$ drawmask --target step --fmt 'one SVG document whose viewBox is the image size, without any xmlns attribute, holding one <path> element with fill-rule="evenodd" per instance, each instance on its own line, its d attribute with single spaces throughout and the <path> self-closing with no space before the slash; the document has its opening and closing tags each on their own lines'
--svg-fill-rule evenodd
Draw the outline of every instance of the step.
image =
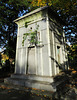
<svg viewBox="0 0 77 100">
<path fill-rule="evenodd" d="M 7 78 L 3 80 L 5 81 L 4 82 L 8 84 L 20 85 L 23 86 L 31 88 L 34 88 L 42 90 L 52 91 L 55 92 L 56 90 L 57 89 L 53 87 L 49 82 L 45 82 L 32 80 L 21 79 L 13 78 Z"/>
<path fill-rule="evenodd" d="M 12 73 L 11 78 L 24 79 L 32 80 L 44 82 L 42 81 L 47 82 L 53 83 L 51 82 L 55 81 L 53 79 L 53 77 L 43 76 L 33 75 L 29 75 L 17 74 L 13 74 Z"/>
<path fill-rule="evenodd" d="M 13 74 L 13 76 L 12 74 L 10 78 L 6 78 L 5 77 L 4 82 L 10 84 L 19 85 L 31 88 L 34 88 L 42 90 L 53 91 L 54 92 L 58 90 L 59 92 L 59 90 L 62 91 L 62 89 L 66 87 L 67 81 L 66 83 L 67 79 L 68 78 L 63 78 L 60 80 L 54 80 L 54 77 L 45 77 L 47 76 L 43 77 L 45 76 L 30 75 L 24 75 L 20 74 L 22 75 L 18 74 Z"/>
</svg>

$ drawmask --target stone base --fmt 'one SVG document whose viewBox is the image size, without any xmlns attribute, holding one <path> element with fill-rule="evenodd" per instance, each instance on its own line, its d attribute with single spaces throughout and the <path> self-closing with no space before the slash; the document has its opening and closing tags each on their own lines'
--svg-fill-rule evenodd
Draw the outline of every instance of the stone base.
<svg viewBox="0 0 77 100">
<path fill-rule="evenodd" d="M 22 75 L 18 74 L 20 75 L 16 74 L 14 74 L 12 75 L 10 76 L 12 77 L 4 79 L 4 82 L 8 84 L 20 85 L 23 86 L 31 88 L 34 88 L 42 90 L 52 91 L 55 92 L 56 90 L 56 89 L 53 85 L 52 87 L 53 79 L 52 77 L 47 77 L 32 75 Z"/>
</svg>

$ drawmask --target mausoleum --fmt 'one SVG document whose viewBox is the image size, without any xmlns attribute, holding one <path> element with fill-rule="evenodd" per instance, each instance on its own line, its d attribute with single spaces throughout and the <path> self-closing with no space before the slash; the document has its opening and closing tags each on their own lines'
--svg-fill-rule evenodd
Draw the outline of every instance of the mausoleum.
<svg viewBox="0 0 77 100">
<path fill-rule="evenodd" d="M 50 7 L 46 6 L 37 9 L 13 21 L 18 25 L 17 43 L 16 52 L 15 73 L 9 78 L 5 79 L 5 82 L 8 83 L 8 82 L 16 85 L 20 85 L 28 87 L 42 89 L 51 91 L 55 91 L 56 89 L 50 84 L 54 82 L 54 76 L 58 74 L 59 74 L 60 71 L 63 70 L 67 69 L 67 62 L 68 62 L 66 49 L 65 42 L 65 36 L 63 30 L 63 22 L 60 18 Z M 34 39 L 35 40 L 33 44 L 33 42 L 31 42 L 31 37 L 30 35 L 26 36 L 26 38 L 24 42 L 24 46 L 22 43 L 23 43 L 23 39 L 25 35 L 23 34 L 30 34 L 30 32 L 36 32 L 36 35 Z M 26 27 L 25 28 L 25 23 L 28 26 Z"/>
</svg>

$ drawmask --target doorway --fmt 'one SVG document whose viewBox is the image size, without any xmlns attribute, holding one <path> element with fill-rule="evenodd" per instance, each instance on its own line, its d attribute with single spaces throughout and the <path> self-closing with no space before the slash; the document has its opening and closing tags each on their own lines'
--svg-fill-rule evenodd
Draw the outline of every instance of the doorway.
<svg viewBox="0 0 77 100">
<path fill-rule="evenodd" d="M 35 47 L 29 47 L 28 50 L 28 63 L 27 61 L 28 65 L 27 63 L 28 69 L 28 74 L 36 74 L 36 70 L 35 61 Z"/>
</svg>

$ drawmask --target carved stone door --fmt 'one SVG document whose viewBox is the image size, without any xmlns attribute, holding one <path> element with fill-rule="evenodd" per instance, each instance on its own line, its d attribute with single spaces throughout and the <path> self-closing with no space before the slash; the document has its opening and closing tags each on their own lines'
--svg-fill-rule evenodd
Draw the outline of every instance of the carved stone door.
<svg viewBox="0 0 77 100">
<path fill-rule="evenodd" d="M 30 47 L 32 48 L 28 48 L 28 74 L 36 74 L 36 70 L 35 61 L 35 47 Z"/>
</svg>

